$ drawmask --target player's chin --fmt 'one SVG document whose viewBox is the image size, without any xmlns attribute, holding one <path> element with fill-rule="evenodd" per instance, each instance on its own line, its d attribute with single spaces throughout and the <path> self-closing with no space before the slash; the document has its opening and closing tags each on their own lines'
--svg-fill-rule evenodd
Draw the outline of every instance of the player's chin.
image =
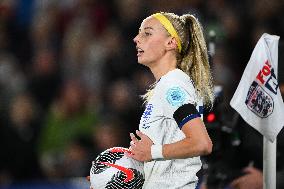
<svg viewBox="0 0 284 189">
<path fill-rule="evenodd" d="M 139 64 L 143 64 L 143 66 L 146 62 L 145 59 L 145 55 L 143 54 L 139 54 L 141 55 L 137 55 L 137 60 Z"/>
<path fill-rule="evenodd" d="M 143 59 L 138 57 L 138 63 L 140 64 L 148 67 L 149 63 Z"/>
<path fill-rule="evenodd" d="M 143 62 L 142 58 L 138 57 L 137 58 L 137 62 L 140 64 L 144 65 Z"/>
</svg>

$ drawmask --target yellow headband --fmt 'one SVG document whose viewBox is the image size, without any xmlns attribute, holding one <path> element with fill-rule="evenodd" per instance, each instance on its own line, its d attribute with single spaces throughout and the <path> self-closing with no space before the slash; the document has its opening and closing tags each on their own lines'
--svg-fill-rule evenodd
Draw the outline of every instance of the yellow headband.
<svg viewBox="0 0 284 189">
<path fill-rule="evenodd" d="M 159 20 L 159 21 L 165 28 L 170 34 L 173 37 L 177 40 L 177 44 L 179 52 L 180 54 L 181 50 L 181 41 L 176 31 L 171 23 L 165 16 L 160 13 L 157 13 L 152 15 L 152 16 Z"/>
</svg>

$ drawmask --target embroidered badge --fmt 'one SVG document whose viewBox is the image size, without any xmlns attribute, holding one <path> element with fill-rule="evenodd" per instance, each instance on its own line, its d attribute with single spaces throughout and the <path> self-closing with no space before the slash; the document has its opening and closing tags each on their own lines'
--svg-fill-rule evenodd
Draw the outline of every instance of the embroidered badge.
<svg viewBox="0 0 284 189">
<path fill-rule="evenodd" d="M 248 108 L 258 116 L 262 118 L 265 118 L 272 114 L 274 107 L 274 103 L 273 99 L 257 82 L 253 81 L 253 82 L 251 85 L 247 94 L 247 97 L 245 102 Z"/>
<path fill-rule="evenodd" d="M 173 87 L 169 89 L 166 94 L 166 98 L 169 103 L 173 106 L 180 106 L 184 103 L 186 94 L 185 93 L 180 87 Z"/>
</svg>

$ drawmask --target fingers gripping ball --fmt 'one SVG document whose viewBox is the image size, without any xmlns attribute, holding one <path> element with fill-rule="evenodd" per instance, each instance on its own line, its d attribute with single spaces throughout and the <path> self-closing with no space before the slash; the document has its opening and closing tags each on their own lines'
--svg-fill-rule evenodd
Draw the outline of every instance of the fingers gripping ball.
<svg viewBox="0 0 284 189">
<path fill-rule="evenodd" d="M 107 149 L 107 150 L 98 155 L 96 159 L 92 162 L 92 166 L 90 172 L 90 177 L 91 187 L 95 189 L 141 189 L 144 182 L 144 178 L 143 165 L 142 163 L 131 158 L 125 154 L 130 152 L 127 148 L 117 147 Z"/>
</svg>

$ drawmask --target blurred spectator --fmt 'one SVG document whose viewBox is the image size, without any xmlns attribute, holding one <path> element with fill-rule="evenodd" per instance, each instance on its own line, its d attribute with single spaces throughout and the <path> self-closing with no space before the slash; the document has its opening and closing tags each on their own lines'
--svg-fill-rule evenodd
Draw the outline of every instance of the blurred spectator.
<svg viewBox="0 0 284 189">
<path fill-rule="evenodd" d="M 23 70 L 27 64 L 28 65 L 31 57 L 32 51 L 30 37 L 30 26 L 32 21 L 34 10 L 33 8 L 34 4 L 34 0 L 26 0 L 28 1 L 22 0 L 16 1 L 12 0 L 8 0 L 3 2 L 9 4 L 9 14 L 7 26 L 9 38 L 11 45 L 11 50 L 14 54 L 19 60 L 19 64 Z"/>
<path fill-rule="evenodd" d="M 29 34 L 30 34 L 31 44 L 34 53 L 34 51 L 36 51 L 41 48 L 47 48 L 52 49 L 52 50 L 57 52 L 59 47 L 59 42 L 61 42 L 59 38 L 60 34 L 57 27 L 58 23 L 57 16 L 58 18 L 58 9 L 53 1 L 35 1 L 34 10 L 34 16 L 32 17 L 32 21 Z M 44 3 L 42 2 L 46 2 L 46 4 Z"/>
<path fill-rule="evenodd" d="M 218 49 L 217 49 L 212 62 L 212 69 L 214 81 L 214 84 L 217 85 L 222 86 L 224 94 L 224 102 L 228 107 L 230 100 L 230 98 L 229 97 L 233 95 L 234 92 L 232 88 L 232 85 L 236 86 L 238 83 L 235 75 L 232 69 L 228 64 L 229 60 L 227 56 L 226 55 L 226 50 L 224 49 L 225 47 L 221 45 L 219 45 Z"/>
<path fill-rule="evenodd" d="M 93 133 L 93 143 L 95 148 L 92 154 L 92 156 L 93 160 L 94 160 L 96 156 L 105 150 L 114 147 L 129 147 L 129 135 L 126 131 L 125 127 L 123 124 L 116 116 L 108 114 L 105 118 L 100 121 L 96 127 L 95 131 Z"/>
<path fill-rule="evenodd" d="M 106 90 L 106 94 L 104 104 L 105 104 L 105 108 L 103 112 L 108 114 L 112 114 L 119 117 L 123 125 L 122 126 L 124 130 L 125 131 L 129 133 L 134 131 L 138 129 L 139 121 L 142 109 L 139 108 L 138 103 L 138 96 L 135 90 L 129 81 L 122 79 L 120 80 L 114 81 Z"/>
<path fill-rule="evenodd" d="M 131 48 L 127 47 L 123 48 L 125 49 L 120 49 L 122 44 L 125 42 L 122 35 L 122 30 L 116 25 L 111 25 L 109 26 L 108 26 L 103 36 L 103 45 L 101 46 L 105 47 L 105 52 L 106 56 L 104 60 L 104 64 L 102 68 L 103 73 L 103 77 L 106 85 L 110 83 L 116 79 L 125 78 L 130 75 L 133 71 L 133 67 L 135 67 L 135 66 L 129 58 L 129 54 L 125 53 Z"/>
<path fill-rule="evenodd" d="M 133 83 L 135 83 L 136 84 L 137 92 L 138 95 L 144 95 L 146 91 L 149 87 L 150 85 L 154 83 L 155 79 L 153 75 L 154 74 L 151 74 L 150 70 L 139 70 L 141 71 L 136 71 L 133 75 Z M 141 100 L 141 103 L 138 104 L 142 104 L 142 100 L 141 98 L 138 100 Z"/>
<path fill-rule="evenodd" d="M 79 19 L 74 19 L 70 26 L 66 29 L 66 33 L 63 42 L 63 53 L 61 58 L 62 62 L 62 69 L 63 77 L 67 79 L 76 77 L 80 79 L 92 93 L 96 93 L 100 94 L 105 77 L 102 71 L 106 56 L 106 50 L 104 38 L 102 36 L 91 33 L 91 24 L 85 20 Z"/>
<path fill-rule="evenodd" d="M 0 165 L 0 175 L 6 177 L 6 179 L 12 179 L 12 181 L 22 181 L 26 179 L 38 179 L 42 177 L 41 171 L 39 165 L 36 153 L 36 143 L 38 138 L 38 134 L 40 127 L 40 123 L 36 106 L 35 102 L 32 98 L 28 93 L 21 93 L 12 98 L 9 107 L 8 117 L 1 129 L 0 146 L 1 146 Z"/>
<path fill-rule="evenodd" d="M 29 73 L 29 89 L 34 96 L 43 111 L 47 111 L 51 102 L 58 93 L 61 81 L 61 77 L 57 63 L 56 55 L 55 54 L 51 49 L 44 48 L 40 48 L 35 51 L 35 54 L 33 58 L 33 62 L 30 68 Z"/>
<path fill-rule="evenodd" d="M 17 94 L 25 91 L 27 87 L 27 79 L 23 72 L 18 65 L 18 62 L 16 58 L 11 54 L 7 52 L 0 52 L 0 87 L 1 89 L 0 93 L 3 98 L 1 101 L 5 104 L 5 102 L 8 102 L 11 98 Z"/>
<path fill-rule="evenodd" d="M 39 146 L 39 156 L 43 170 L 44 170 L 47 177 L 52 178 L 60 177 L 64 177 L 65 169 L 64 164 L 64 153 L 68 146 L 75 142 L 78 137 L 82 138 L 90 139 L 93 130 L 93 126 L 97 120 L 96 109 L 91 110 L 87 109 L 88 107 L 88 95 L 86 90 L 78 81 L 74 80 L 69 80 L 65 82 L 59 97 L 54 102 L 45 120 L 43 129 L 41 133 L 40 141 Z"/>
<path fill-rule="evenodd" d="M 91 139 L 80 136 L 76 138 L 65 148 L 64 153 L 63 161 L 64 163 L 64 176 L 67 177 L 81 177 L 89 174 L 90 168 L 90 164 L 92 160 L 91 157 L 93 157 L 94 151 L 92 147 L 91 140 Z"/>
<path fill-rule="evenodd" d="M 147 9 L 144 8 L 147 4 L 147 2 L 140 0 L 134 0 L 136 1 L 128 0 L 121 1 L 119 0 L 114 0 L 114 5 L 116 9 L 116 15 L 118 17 L 113 17 L 113 22 L 117 21 L 121 24 L 119 25 L 121 29 L 127 44 L 132 43 L 132 40 L 135 36 L 138 31 L 137 30 L 140 26 L 140 22 L 144 17 L 145 19 L 145 15 L 148 15 Z"/>
</svg>

